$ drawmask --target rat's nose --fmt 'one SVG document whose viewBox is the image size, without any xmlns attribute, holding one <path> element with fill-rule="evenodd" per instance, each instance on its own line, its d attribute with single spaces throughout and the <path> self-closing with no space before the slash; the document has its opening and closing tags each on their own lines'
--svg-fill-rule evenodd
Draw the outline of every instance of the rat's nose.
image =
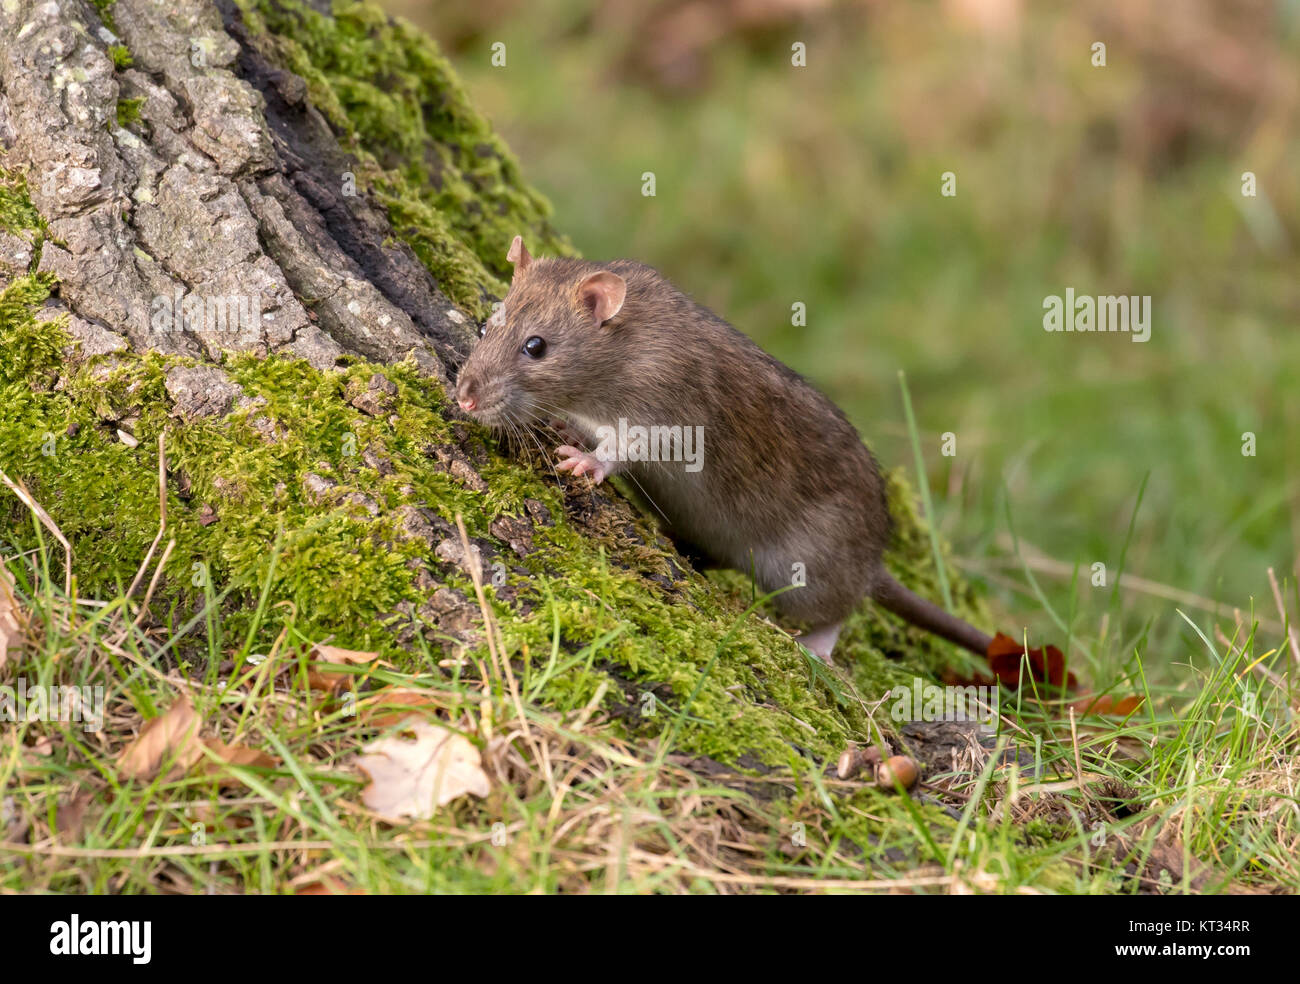
<svg viewBox="0 0 1300 984">
<path fill-rule="evenodd" d="M 472 412 L 478 408 L 478 402 L 475 392 L 475 388 L 472 382 L 468 380 L 462 380 L 458 386 L 458 404 L 465 412 Z"/>
</svg>

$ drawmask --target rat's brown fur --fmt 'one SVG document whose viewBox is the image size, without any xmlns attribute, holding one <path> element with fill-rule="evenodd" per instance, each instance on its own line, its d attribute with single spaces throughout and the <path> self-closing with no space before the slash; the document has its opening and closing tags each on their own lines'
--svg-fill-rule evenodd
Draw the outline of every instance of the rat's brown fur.
<svg viewBox="0 0 1300 984">
<path fill-rule="evenodd" d="M 740 332 L 681 293 L 649 266 L 627 260 L 599 263 L 570 259 L 533 259 L 523 254 L 500 315 L 490 320 L 484 336 L 460 372 L 458 394 L 476 398 L 476 416 L 495 426 L 561 419 L 594 448 L 597 426 L 618 424 L 703 426 L 703 468 L 689 473 L 682 462 L 628 462 L 621 468 L 640 486 L 673 535 L 721 565 L 752 573 L 764 593 L 790 586 L 796 564 L 803 564 L 807 584 L 781 592 L 774 601 L 784 615 L 828 630 L 827 657 L 839 624 L 865 594 L 912 622 L 982 654 L 989 637 L 901 587 L 880 562 L 891 531 L 884 484 L 874 458 L 844 414 L 823 394 Z M 601 270 L 618 274 L 626 283 L 626 298 L 612 319 L 598 325 L 579 296 L 579 285 Z M 547 340 L 546 356 L 533 360 L 520 350 L 534 334 Z"/>
</svg>

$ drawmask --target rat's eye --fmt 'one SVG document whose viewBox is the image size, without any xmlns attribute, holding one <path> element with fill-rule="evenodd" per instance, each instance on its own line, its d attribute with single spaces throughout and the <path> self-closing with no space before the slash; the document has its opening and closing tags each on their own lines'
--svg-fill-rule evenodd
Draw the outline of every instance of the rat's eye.
<svg viewBox="0 0 1300 984">
<path fill-rule="evenodd" d="M 522 351 L 533 359 L 540 359 L 545 355 L 547 347 L 546 341 L 539 336 L 532 336 L 525 341 Z"/>
</svg>

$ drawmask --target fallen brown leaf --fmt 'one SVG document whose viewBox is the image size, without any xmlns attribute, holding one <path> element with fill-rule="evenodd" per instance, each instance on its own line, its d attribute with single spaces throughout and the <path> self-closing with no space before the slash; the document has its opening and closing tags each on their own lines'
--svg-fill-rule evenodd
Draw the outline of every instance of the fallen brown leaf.
<svg viewBox="0 0 1300 984">
<path fill-rule="evenodd" d="M 315 644 L 309 654 L 310 658 L 329 663 L 340 664 L 358 664 L 371 662 L 377 659 L 379 654 L 376 652 L 351 650 L 324 644 Z"/>
<path fill-rule="evenodd" d="M 1031 680 L 1057 687 L 1066 686 L 1069 690 L 1077 687 L 1077 679 L 1072 672 L 1067 674 L 1064 655 L 1058 647 L 1050 645 L 1040 648 L 1029 648 L 1027 655 L 1024 646 L 1008 636 L 999 632 L 989 645 L 986 655 L 991 669 L 1003 684 L 1017 690 L 1021 685 L 1021 667 L 1027 662 Z"/>
<path fill-rule="evenodd" d="M 202 746 L 198 739 L 200 721 L 188 698 L 183 695 L 162 714 L 146 722 L 135 740 L 123 751 L 118 760 L 118 768 L 123 777 L 148 780 L 157 775 L 165 759 L 174 762 L 168 776 L 183 775 L 202 755 Z"/>
<path fill-rule="evenodd" d="M 27 630 L 27 620 L 16 599 L 13 584 L 6 570 L 0 564 L 0 671 L 4 668 L 11 655 L 17 655 L 22 646 Z"/>
<path fill-rule="evenodd" d="M 202 744 L 220 758 L 221 762 L 217 763 L 205 757 L 200 763 L 198 771 L 202 775 L 219 777 L 219 786 L 223 788 L 239 787 L 242 783 L 238 776 L 222 767 L 228 765 L 271 769 L 279 765 L 279 759 L 266 752 L 241 745 L 229 745 L 216 738 L 202 740 Z"/>
<path fill-rule="evenodd" d="M 368 663 L 377 660 L 379 654 L 375 652 L 356 651 L 323 644 L 315 644 L 309 654 L 309 658 L 323 663 L 355 665 Z M 308 683 L 311 689 L 328 693 L 336 693 L 356 677 L 352 673 L 334 673 L 313 669 L 308 672 Z"/>
<path fill-rule="evenodd" d="M 1127 717 L 1137 709 L 1143 702 L 1144 698 L 1135 694 L 1116 701 L 1112 695 L 1107 694 L 1099 697 L 1086 696 L 1070 704 L 1080 715 L 1105 715 L 1121 717 Z"/>
<path fill-rule="evenodd" d="M 416 711 L 432 717 L 440 708 L 429 693 L 405 688 L 385 688 L 366 696 L 360 711 L 360 720 L 369 727 L 386 728 L 399 723 Z"/>
<path fill-rule="evenodd" d="M 476 746 L 463 736 L 435 723 L 412 715 L 405 724 L 415 740 L 396 736 L 381 738 L 368 745 L 355 764 L 372 780 L 362 793 L 365 805 L 386 820 L 397 823 L 406 818 L 429 819 L 439 807 L 467 793 L 484 798 L 490 791 L 490 783 L 481 765 L 481 756 Z"/>
</svg>

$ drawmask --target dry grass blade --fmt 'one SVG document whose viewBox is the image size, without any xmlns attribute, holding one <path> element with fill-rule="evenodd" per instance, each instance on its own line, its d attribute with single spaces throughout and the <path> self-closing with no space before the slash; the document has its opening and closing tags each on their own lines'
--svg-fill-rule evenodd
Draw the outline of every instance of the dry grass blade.
<svg viewBox="0 0 1300 984">
<path fill-rule="evenodd" d="M 981 574 L 992 573 L 998 569 L 1018 570 L 1022 565 L 1036 572 L 1065 580 L 1072 578 L 1075 573 L 1074 565 L 1057 560 L 1021 538 L 1019 544 L 1021 555 L 980 561 L 967 558 L 958 561 L 962 567 Z M 1180 605 L 1215 614 L 1222 612 L 1224 605 L 1216 600 L 1123 571 L 1118 578 L 1121 591 L 1131 591 L 1175 602 Z M 1281 632 L 1283 624 L 1257 615 L 1259 625 L 1270 631 Z M 1007 534 L 999 534 L 995 541 L 1002 550 L 1014 551 L 1015 545 Z"/>
<path fill-rule="evenodd" d="M 1280 689 L 1285 690 L 1285 680 L 1279 675 L 1264 665 L 1262 661 L 1272 653 L 1266 653 L 1251 662 L 1246 669 L 1240 672 L 1253 671 Z M 1244 644 L 1240 642 L 1235 643 L 1227 637 L 1220 626 L 1216 624 L 1213 628 L 1215 639 L 1224 649 L 1225 653 L 1232 657 L 1244 651 Z"/>
<path fill-rule="evenodd" d="M 1292 657 L 1296 664 L 1300 667 L 1300 636 L 1294 626 L 1290 624 L 1278 582 L 1273 567 L 1268 567 L 1267 573 L 1272 593 L 1282 624 L 1285 628 Z"/>
<path fill-rule="evenodd" d="M 133 596 L 149 567 L 155 552 L 167 529 L 166 483 L 166 461 L 164 445 L 166 429 L 158 435 L 158 481 L 160 521 L 158 531 L 124 596 L 127 600 Z M 138 628 L 144 619 L 150 601 L 175 544 L 173 538 L 168 544 L 150 581 L 146 593 L 131 627 Z M 126 628 L 116 641 L 120 643 L 126 636 Z"/>
<path fill-rule="evenodd" d="M 483 586 L 478 552 L 470 543 L 461 513 L 456 514 L 456 523 L 482 617 L 490 655 L 494 665 L 503 675 L 515 709 L 523 736 L 533 748 L 549 786 L 553 789 L 554 779 L 544 745 L 538 743 L 533 737 L 509 660 L 504 651 L 504 644 L 499 642 L 499 628 L 487 603 Z"/>
<path fill-rule="evenodd" d="M 156 550 L 165 532 L 167 523 L 166 498 L 166 462 L 164 449 L 165 429 L 158 437 L 158 471 L 160 523 L 157 533 L 124 596 L 128 598 L 133 596 L 145 574 Z"/>
<path fill-rule="evenodd" d="M 142 622 L 148 609 L 149 604 L 168 560 L 176 544 L 175 539 L 171 539 L 168 543 L 150 581 L 136 617 L 132 624 L 132 628 L 138 628 Z"/>
<path fill-rule="evenodd" d="M 41 523 L 63 547 L 65 558 L 65 576 L 64 591 L 67 596 L 72 595 L 72 550 L 69 542 L 57 525 L 42 506 L 36 500 L 21 482 L 16 482 L 0 469 L 0 482 L 10 489 L 37 517 Z"/>
</svg>

